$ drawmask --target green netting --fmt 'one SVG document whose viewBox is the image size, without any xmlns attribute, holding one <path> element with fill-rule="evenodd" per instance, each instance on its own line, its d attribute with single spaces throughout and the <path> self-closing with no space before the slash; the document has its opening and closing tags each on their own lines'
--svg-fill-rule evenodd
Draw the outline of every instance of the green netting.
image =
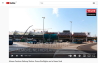
<svg viewBox="0 0 98 65">
<path fill-rule="evenodd" d="M 44 34 L 44 38 L 47 39 L 57 39 L 57 34 Z"/>
<path fill-rule="evenodd" d="M 22 39 L 21 42 L 25 42 L 25 39 Z"/>
</svg>

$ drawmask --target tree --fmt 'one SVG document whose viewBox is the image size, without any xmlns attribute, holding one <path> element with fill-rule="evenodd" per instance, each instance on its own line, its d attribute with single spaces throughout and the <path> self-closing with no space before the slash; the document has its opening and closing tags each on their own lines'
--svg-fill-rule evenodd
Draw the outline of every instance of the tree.
<svg viewBox="0 0 98 65">
<path fill-rule="evenodd" d="M 16 31 L 12 34 L 15 35 L 19 35 L 19 33 L 20 32 Z"/>
</svg>

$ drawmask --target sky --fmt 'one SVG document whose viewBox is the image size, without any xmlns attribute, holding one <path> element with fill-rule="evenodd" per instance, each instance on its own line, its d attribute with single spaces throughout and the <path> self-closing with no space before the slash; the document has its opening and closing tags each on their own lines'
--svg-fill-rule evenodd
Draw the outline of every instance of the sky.
<svg viewBox="0 0 98 65">
<path fill-rule="evenodd" d="M 43 18 L 41 17 L 45 17 L 44 22 L 44 29 L 48 30 L 50 32 L 62 32 L 64 30 L 71 30 L 71 22 L 69 21 L 72 21 L 72 32 L 90 32 L 90 35 L 93 36 L 97 35 L 97 16 L 86 16 L 86 9 L 92 9 L 90 8 L 10 8 L 9 11 L 9 31 L 25 31 L 29 26 L 34 25 L 27 31 L 31 31 L 33 29 L 42 29 L 38 31 L 42 31 L 43 27 Z"/>
</svg>

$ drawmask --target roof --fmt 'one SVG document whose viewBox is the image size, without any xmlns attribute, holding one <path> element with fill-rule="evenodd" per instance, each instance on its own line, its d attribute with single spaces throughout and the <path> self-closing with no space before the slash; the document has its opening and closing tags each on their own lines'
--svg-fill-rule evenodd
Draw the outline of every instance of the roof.
<svg viewBox="0 0 98 65">
<path fill-rule="evenodd" d="M 60 33 L 57 35 L 67 35 L 65 36 L 73 35 L 71 33 L 67 32 L 65 33 Z"/>
<path fill-rule="evenodd" d="M 73 33 L 73 36 L 87 36 L 86 33 Z"/>
</svg>

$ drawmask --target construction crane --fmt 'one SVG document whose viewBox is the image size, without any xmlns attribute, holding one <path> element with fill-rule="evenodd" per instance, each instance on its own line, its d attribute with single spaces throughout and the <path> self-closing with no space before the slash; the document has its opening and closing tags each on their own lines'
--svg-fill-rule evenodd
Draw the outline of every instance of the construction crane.
<svg viewBox="0 0 98 65">
<path fill-rule="evenodd" d="M 35 33 L 37 30 L 42 30 L 40 29 L 31 29 L 34 30 Z"/>
<path fill-rule="evenodd" d="M 44 30 L 42 29 L 31 29 L 34 30 L 35 33 L 37 30 Z M 46 30 L 51 29 L 53 28 L 49 28 L 47 29 L 43 29 Z"/>
</svg>

